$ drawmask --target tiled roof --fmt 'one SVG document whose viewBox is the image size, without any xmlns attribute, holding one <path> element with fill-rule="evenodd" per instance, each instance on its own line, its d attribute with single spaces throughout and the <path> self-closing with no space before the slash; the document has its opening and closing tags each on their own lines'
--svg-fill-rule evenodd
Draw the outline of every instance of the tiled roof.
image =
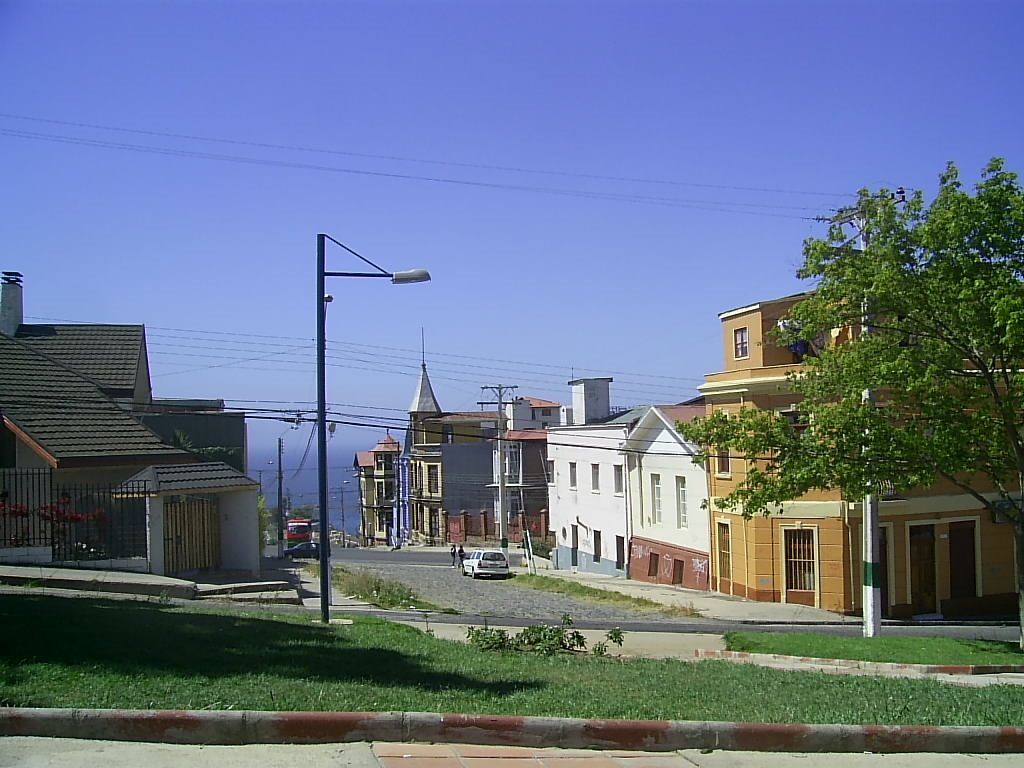
<svg viewBox="0 0 1024 768">
<path fill-rule="evenodd" d="M 400 452 L 401 448 L 397 440 L 389 435 L 387 435 L 378 442 L 372 450 L 372 452 Z"/>
<path fill-rule="evenodd" d="M 547 441 L 547 431 L 534 429 L 533 430 L 508 430 L 505 434 L 505 439 L 515 441 Z"/>
<path fill-rule="evenodd" d="M 362 451 L 356 453 L 356 465 L 360 467 L 373 467 L 375 463 L 374 455 L 372 451 Z"/>
<path fill-rule="evenodd" d="M 658 410 L 661 411 L 668 421 L 673 424 L 680 422 L 687 423 L 691 422 L 694 418 L 706 416 L 706 409 L 704 405 L 676 405 L 674 406 L 657 406 Z"/>
<path fill-rule="evenodd" d="M 96 383 L 32 346 L 0 333 L 0 415 L 60 463 L 70 460 L 105 458 L 111 465 L 125 459 L 133 463 L 143 456 L 167 461 L 188 460 L 189 454 L 162 443 L 156 435 L 107 397 Z"/>
<path fill-rule="evenodd" d="M 49 355 L 63 364 L 91 379 L 104 388 L 134 390 L 140 357 L 145 341 L 144 325 L 64 324 L 22 324 L 15 334 L 16 338 Z"/>
<path fill-rule="evenodd" d="M 152 494 L 171 493 L 182 493 L 192 491 L 212 492 L 219 491 L 253 489 L 257 487 L 259 483 L 221 461 L 182 465 L 160 465 L 148 467 L 127 480 L 122 487 L 126 490 L 137 490 L 137 483 L 145 483 L 147 492 Z"/>
<path fill-rule="evenodd" d="M 521 398 L 523 400 L 527 402 L 531 407 L 538 408 L 560 408 L 562 404 L 536 397 L 526 396 Z"/>
</svg>

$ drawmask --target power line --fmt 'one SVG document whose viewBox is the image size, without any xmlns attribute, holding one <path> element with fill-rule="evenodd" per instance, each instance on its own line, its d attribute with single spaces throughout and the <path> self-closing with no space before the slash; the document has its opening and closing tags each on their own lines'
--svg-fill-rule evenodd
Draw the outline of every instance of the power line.
<svg viewBox="0 0 1024 768">
<path fill-rule="evenodd" d="M 0 135 L 33 140 L 153 154 L 174 157 L 236 163 L 241 164 L 326 172 L 381 178 L 419 181 L 481 188 L 546 194 L 614 202 L 623 202 L 706 211 L 816 221 L 818 217 L 742 209 L 743 207 L 796 208 L 802 210 L 820 210 L 816 208 L 724 201 L 687 200 L 628 194 L 599 192 L 566 188 L 544 187 L 391 172 L 321 165 L 274 159 L 218 154 L 145 145 L 123 143 L 52 134 L 44 134 L 6 129 L 0 129 Z"/>
<path fill-rule="evenodd" d="M 707 183 L 637 177 L 583 173 L 492 164 L 484 164 L 459 161 L 430 159 L 388 154 L 377 154 L 276 143 L 248 141 L 244 140 L 132 128 L 66 120 L 51 119 L 8 113 L 0 113 L 3 118 L 72 127 L 93 129 L 149 136 L 207 142 L 250 147 L 404 162 L 408 162 L 485 170 L 610 181 L 737 191 L 828 197 L 850 197 L 849 193 L 840 193 Z"/>
</svg>

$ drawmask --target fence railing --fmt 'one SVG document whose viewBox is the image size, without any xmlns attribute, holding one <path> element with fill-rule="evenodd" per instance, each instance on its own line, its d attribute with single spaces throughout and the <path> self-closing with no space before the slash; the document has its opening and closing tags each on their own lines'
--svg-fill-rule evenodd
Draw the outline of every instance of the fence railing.
<svg viewBox="0 0 1024 768">
<path fill-rule="evenodd" d="M 43 562 L 59 562 L 147 557 L 146 506 L 146 486 L 144 482 L 125 484 L 62 483 L 56 481 L 49 469 L 0 469 L 0 550 L 4 550 L 4 559 Z"/>
</svg>

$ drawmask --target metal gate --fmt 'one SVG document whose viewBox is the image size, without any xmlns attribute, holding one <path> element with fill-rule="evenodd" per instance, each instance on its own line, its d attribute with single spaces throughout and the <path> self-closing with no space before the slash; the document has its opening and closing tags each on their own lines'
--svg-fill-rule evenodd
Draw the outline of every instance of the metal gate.
<svg viewBox="0 0 1024 768">
<path fill-rule="evenodd" d="M 217 505 L 215 500 L 207 497 L 177 497 L 174 501 L 166 500 L 164 504 L 164 547 L 165 573 L 169 575 L 179 574 L 184 572 L 219 568 L 221 545 Z"/>
</svg>

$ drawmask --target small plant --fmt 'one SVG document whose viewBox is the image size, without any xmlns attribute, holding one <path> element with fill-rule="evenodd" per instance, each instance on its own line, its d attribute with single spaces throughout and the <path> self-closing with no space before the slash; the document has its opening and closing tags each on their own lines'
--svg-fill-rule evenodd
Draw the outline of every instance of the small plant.
<svg viewBox="0 0 1024 768">
<path fill-rule="evenodd" d="M 501 629 L 469 627 L 467 631 L 467 637 L 470 644 L 482 650 L 495 651 L 508 651 L 515 650 L 516 644 L 507 631 Z"/>
<path fill-rule="evenodd" d="M 607 643 L 603 642 L 596 642 L 592 648 L 592 653 L 594 656 L 603 657 L 607 655 L 608 648 Z"/>
<path fill-rule="evenodd" d="M 607 632 L 606 635 L 607 640 L 612 643 L 621 648 L 624 641 L 624 633 L 622 629 L 618 627 L 615 627 Z"/>
</svg>

